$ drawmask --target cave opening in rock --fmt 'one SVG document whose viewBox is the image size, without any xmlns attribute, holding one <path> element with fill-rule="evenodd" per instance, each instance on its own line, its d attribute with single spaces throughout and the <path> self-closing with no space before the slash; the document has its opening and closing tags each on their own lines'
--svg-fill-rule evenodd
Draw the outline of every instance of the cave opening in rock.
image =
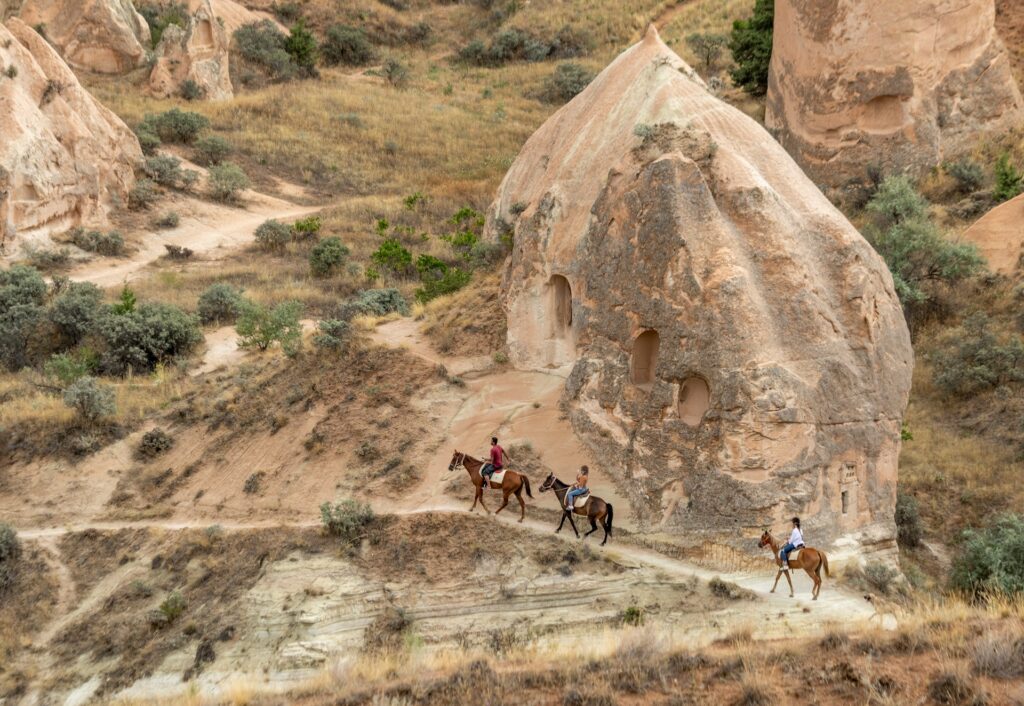
<svg viewBox="0 0 1024 706">
<path fill-rule="evenodd" d="M 849 500 L 848 491 L 844 490 L 841 493 L 841 509 L 843 514 L 848 514 L 848 506 Z"/>
<path fill-rule="evenodd" d="M 685 380 L 680 387 L 678 398 L 678 412 L 682 421 L 690 426 L 696 426 L 700 423 L 710 404 L 710 392 L 708 384 L 704 379 L 697 377 L 692 377 Z"/>
<path fill-rule="evenodd" d="M 552 338 L 565 338 L 572 326 L 572 293 L 570 284 L 567 278 L 561 275 L 553 275 L 549 283 L 552 329 Z"/>
<path fill-rule="evenodd" d="M 635 339 L 633 346 L 631 366 L 631 379 L 634 384 L 645 385 L 653 383 L 660 344 L 660 336 L 656 330 L 646 330 Z"/>
</svg>

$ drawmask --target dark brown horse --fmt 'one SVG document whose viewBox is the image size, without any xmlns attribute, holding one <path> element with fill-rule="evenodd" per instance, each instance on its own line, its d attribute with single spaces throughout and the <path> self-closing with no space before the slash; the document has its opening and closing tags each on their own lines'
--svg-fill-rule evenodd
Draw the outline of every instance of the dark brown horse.
<svg viewBox="0 0 1024 706">
<path fill-rule="evenodd" d="M 579 538 L 579 533 L 571 515 L 574 514 L 585 515 L 590 522 L 592 528 L 584 535 L 584 539 L 599 528 L 597 523 L 601 521 L 604 532 L 604 538 L 600 546 L 604 546 L 608 539 L 612 535 L 613 507 L 598 497 L 591 494 L 586 502 L 582 507 L 576 508 L 571 512 L 565 510 L 565 498 L 569 486 L 556 478 L 553 474 L 549 474 L 540 488 L 541 493 L 551 489 L 558 500 L 560 507 L 563 511 L 561 521 L 555 533 L 560 532 L 567 517 L 576 535 Z"/>
<path fill-rule="evenodd" d="M 495 512 L 496 514 L 506 507 L 509 501 L 509 497 L 514 493 L 521 506 L 521 515 L 519 522 L 524 521 L 526 505 L 521 494 L 524 488 L 528 497 L 533 499 L 529 479 L 523 474 L 510 470 L 506 470 L 501 483 L 489 481 L 490 488 L 503 490 L 503 501 L 501 505 Z M 473 511 L 478 501 L 485 511 L 490 512 L 485 505 L 483 499 L 482 477 L 480 471 L 484 462 L 455 449 L 449 467 L 449 472 L 460 466 L 465 468 L 474 486 L 475 491 L 474 504 L 468 511 Z"/>
<path fill-rule="evenodd" d="M 813 600 L 817 600 L 822 584 L 821 569 L 824 568 L 826 576 L 830 577 L 829 567 L 827 557 L 824 552 L 810 547 L 805 547 L 800 550 L 797 559 L 790 558 L 788 564 L 791 569 L 804 569 L 814 583 L 812 591 Z M 780 578 L 784 573 L 790 588 L 790 598 L 794 595 L 793 585 L 789 572 L 782 569 L 782 561 L 780 555 L 780 545 L 766 528 L 763 533 L 758 548 L 770 547 L 779 570 L 776 576 L 771 592 L 775 591 Z"/>
</svg>

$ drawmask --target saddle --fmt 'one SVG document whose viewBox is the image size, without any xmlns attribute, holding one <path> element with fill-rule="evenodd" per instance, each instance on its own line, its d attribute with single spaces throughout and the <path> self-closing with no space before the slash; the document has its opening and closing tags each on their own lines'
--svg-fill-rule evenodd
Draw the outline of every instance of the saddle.
<svg viewBox="0 0 1024 706">
<path fill-rule="evenodd" d="M 590 498 L 590 491 L 585 494 L 574 498 L 573 509 L 581 509 L 586 505 Z"/>
<path fill-rule="evenodd" d="M 504 476 L 508 469 L 503 468 L 503 469 L 496 471 L 491 475 L 489 477 L 490 481 L 496 483 L 501 484 L 503 480 Z"/>
</svg>

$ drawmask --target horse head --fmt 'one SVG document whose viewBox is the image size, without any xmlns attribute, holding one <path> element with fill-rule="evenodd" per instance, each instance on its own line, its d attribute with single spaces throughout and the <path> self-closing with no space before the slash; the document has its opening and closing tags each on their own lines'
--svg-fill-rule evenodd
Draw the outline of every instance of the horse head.
<svg viewBox="0 0 1024 706">
<path fill-rule="evenodd" d="M 449 472 L 453 471 L 456 467 L 460 466 L 465 459 L 466 455 L 456 449 L 453 453 L 448 469 Z"/>
<path fill-rule="evenodd" d="M 757 548 L 763 548 L 771 545 L 772 541 L 772 536 L 769 531 L 765 529 L 762 534 Z"/>
<path fill-rule="evenodd" d="M 545 480 L 538 490 L 541 492 L 545 492 L 549 490 L 553 487 L 555 481 L 555 477 L 553 473 L 549 473 Z"/>
</svg>

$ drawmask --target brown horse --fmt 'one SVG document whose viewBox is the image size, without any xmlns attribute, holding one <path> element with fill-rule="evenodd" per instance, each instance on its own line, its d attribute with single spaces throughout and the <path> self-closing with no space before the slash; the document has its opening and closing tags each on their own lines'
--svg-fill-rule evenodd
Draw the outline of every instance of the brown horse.
<svg viewBox="0 0 1024 706">
<path fill-rule="evenodd" d="M 578 539 L 579 533 L 571 515 L 573 513 L 586 516 L 590 522 L 592 528 L 584 535 L 584 539 L 599 528 L 597 524 L 600 521 L 604 530 L 604 538 L 600 546 L 604 545 L 612 534 L 613 508 L 611 504 L 594 495 L 590 495 L 583 507 L 573 509 L 572 513 L 565 511 L 565 498 L 569 486 L 552 475 L 554 474 L 549 474 L 540 488 L 539 492 L 553 491 L 563 511 L 561 521 L 555 533 L 560 532 L 567 517 Z"/>
<path fill-rule="evenodd" d="M 826 577 L 830 577 L 830 572 L 827 557 L 824 552 L 810 547 L 800 549 L 798 557 L 790 559 L 788 563 L 791 569 L 804 569 L 811 578 L 814 584 L 812 591 L 813 600 L 817 600 L 822 584 L 821 569 L 824 568 Z M 793 585 L 789 572 L 782 569 L 782 561 L 780 555 L 780 545 L 767 529 L 764 530 L 759 543 L 759 548 L 770 547 L 779 570 L 776 576 L 771 592 L 775 592 L 780 577 L 785 573 L 790 589 L 790 598 L 794 595 Z"/>
<path fill-rule="evenodd" d="M 497 514 L 508 505 L 510 495 L 514 493 L 521 506 L 521 515 L 519 522 L 524 521 L 526 505 L 521 493 L 524 488 L 528 497 L 533 499 L 529 479 L 523 474 L 510 470 L 505 470 L 505 474 L 500 484 L 490 480 L 489 487 L 503 490 L 503 501 L 501 505 L 494 513 Z M 483 499 L 482 477 L 480 472 L 484 462 L 455 449 L 449 467 L 450 472 L 461 465 L 467 471 L 475 489 L 475 496 L 473 506 L 468 510 L 473 512 L 478 501 L 485 511 L 490 512 L 485 505 Z"/>
</svg>

